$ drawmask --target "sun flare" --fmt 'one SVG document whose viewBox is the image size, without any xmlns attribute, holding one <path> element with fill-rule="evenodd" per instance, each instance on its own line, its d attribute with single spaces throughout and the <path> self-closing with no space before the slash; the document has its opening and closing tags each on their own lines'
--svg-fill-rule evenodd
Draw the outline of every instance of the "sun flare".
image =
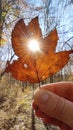
<svg viewBox="0 0 73 130">
<path fill-rule="evenodd" d="M 34 40 L 30 40 L 28 44 L 29 49 L 34 52 L 39 51 L 40 51 L 39 42 L 37 40 L 33 39 Z"/>
</svg>

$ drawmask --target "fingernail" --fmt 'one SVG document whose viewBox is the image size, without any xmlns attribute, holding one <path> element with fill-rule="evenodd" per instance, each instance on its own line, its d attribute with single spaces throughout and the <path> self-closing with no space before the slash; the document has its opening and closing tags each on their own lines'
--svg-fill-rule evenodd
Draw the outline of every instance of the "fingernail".
<svg viewBox="0 0 73 130">
<path fill-rule="evenodd" d="M 48 100 L 49 96 L 47 91 L 45 90 L 40 89 L 36 91 L 34 95 L 34 100 L 35 98 L 36 103 L 41 104 L 45 104 Z"/>
</svg>

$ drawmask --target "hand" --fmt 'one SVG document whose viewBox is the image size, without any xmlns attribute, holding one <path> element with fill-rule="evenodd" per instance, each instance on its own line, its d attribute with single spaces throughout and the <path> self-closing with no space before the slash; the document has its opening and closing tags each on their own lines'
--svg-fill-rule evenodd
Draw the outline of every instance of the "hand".
<svg viewBox="0 0 73 130">
<path fill-rule="evenodd" d="M 34 100 L 32 105 L 34 110 L 35 110 L 35 112 L 36 116 L 40 117 L 45 123 L 53 124 L 58 126 L 62 129 L 60 130 L 73 130 L 73 82 L 57 82 L 59 83 L 54 83 L 46 85 L 43 86 L 36 90 L 35 94 L 34 95 Z"/>
</svg>

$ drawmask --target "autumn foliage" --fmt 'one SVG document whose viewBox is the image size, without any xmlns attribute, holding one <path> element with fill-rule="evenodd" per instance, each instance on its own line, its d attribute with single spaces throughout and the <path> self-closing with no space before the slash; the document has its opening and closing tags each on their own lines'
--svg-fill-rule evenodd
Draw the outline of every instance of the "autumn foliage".
<svg viewBox="0 0 73 130">
<path fill-rule="evenodd" d="M 12 46 L 16 55 L 19 57 L 18 59 L 13 61 L 13 63 L 7 62 L 6 72 L 11 72 L 13 77 L 18 80 L 24 81 L 28 81 L 33 83 L 42 81 L 43 80 L 51 76 L 60 70 L 66 65 L 69 60 L 70 57 L 69 56 L 72 52 L 73 54 L 73 50 L 68 51 L 56 52 L 55 51 L 57 45 L 58 37 L 57 30 L 55 29 L 52 31 L 50 33 L 47 37 L 43 38 L 42 35 L 41 30 L 39 26 L 38 19 L 38 17 L 36 17 L 26 26 L 23 20 L 24 19 L 19 20 L 16 24 L 13 31 L 12 32 Z M 35 40 L 39 41 L 40 51 L 35 52 L 31 51 L 28 47 L 28 42 L 32 39 L 37 39 Z"/>
</svg>

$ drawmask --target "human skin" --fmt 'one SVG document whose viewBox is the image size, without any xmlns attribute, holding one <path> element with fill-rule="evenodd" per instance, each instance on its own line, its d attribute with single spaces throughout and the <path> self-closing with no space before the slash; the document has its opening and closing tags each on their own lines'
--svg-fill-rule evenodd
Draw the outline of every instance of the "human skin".
<svg viewBox="0 0 73 130">
<path fill-rule="evenodd" d="M 32 103 L 33 108 L 35 111 L 35 115 L 41 118 L 44 122 L 48 124 L 48 123 L 56 125 L 60 127 L 61 129 L 62 130 L 73 130 L 73 82 L 57 82 L 59 83 L 55 83 L 47 84 L 43 86 L 42 86 L 35 91 L 33 105 Z"/>
</svg>

